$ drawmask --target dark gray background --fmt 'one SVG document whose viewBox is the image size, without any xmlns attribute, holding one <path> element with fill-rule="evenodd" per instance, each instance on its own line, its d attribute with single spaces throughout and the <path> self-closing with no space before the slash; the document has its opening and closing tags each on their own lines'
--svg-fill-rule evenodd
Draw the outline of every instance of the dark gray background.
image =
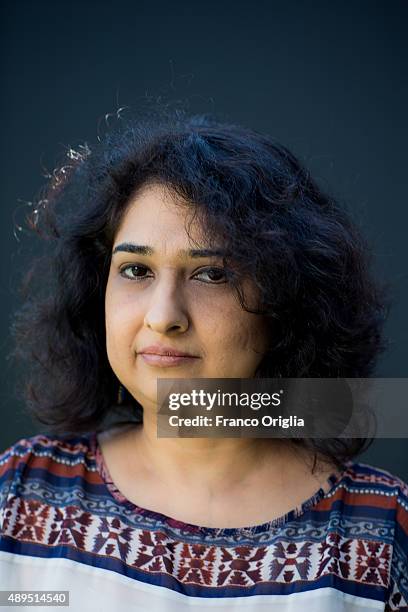
<svg viewBox="0 0 408 612">
<path fill-rule="evenodd" d="M 377 376 L 407 377 L 408 332 L 405 319 L 408 303 L 407 272 L 407 110 L 408 106 L 407 65 L 408 2 L 404 0 L 298 0 L 179 2 L 77 0 L 68 2 L 8 0 L 1 5 L 2 86 L 1 115 L 2 148 L 1 153 L 1 347 L 2 359 L 0 401 L 2 416 L 0 448 L 36 431 L 14 395 L 14 372 L 6 356 L 10 348 L 8 330 L 12 313 L 18 304 L 17 286 L 26 258 L 36 251 L 27 235 L 18 242 L 12 232 L 18 200 L 31 201 L 43 183 L 42 167 L 54 168 L 66 146 L 95 141 L 98 127 L 103 129 L 104 115 L 126 105 L 136 109 L 155 98 L 187 101 L 192 112 L 216 112 L 222 117 L 251 126 L 281 140 L 312 169 L 321 183 L 348 205 L 373 245 L 377 273 L 393 285 L 394 305 L 387 327 L 391 347 L 379 364 Z M 407 439 L 377 441 L 361 460 L 386 468 L 408 481 Z M 17 222 L 23 216 L 22 209 L 16 212 Z"/>
</svg>

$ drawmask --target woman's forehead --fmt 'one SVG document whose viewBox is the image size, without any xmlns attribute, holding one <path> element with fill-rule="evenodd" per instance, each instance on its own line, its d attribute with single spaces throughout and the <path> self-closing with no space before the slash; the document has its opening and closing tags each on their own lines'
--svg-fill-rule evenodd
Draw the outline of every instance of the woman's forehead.
<svg viewBox="0 0 408 612">
<path fill-rule="evenodd" d="M 183 251 L 208 248 L 209 246 L 204 239 L 204 234 L 201 223 L 195 218 L 193 205 L 186 203 L 167 187 L 159 184 L 146 185 L 132 197 L 129 202 L 115 237 L 113 251 L 121 243 L 142 245 L 150 247 L 152 251 L 162 250 L 177 251 Z"/>
</svg>

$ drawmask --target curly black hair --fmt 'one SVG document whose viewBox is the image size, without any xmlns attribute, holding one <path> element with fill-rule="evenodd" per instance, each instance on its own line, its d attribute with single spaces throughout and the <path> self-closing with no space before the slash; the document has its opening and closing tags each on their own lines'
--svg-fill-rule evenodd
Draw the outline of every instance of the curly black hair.
<svg viewBox="0 0 408 612">
<path fill-rule="evenodd" d="M 16 315 L 12 327 L 15 343 L 14 357 L 24 362 L 24 395 L 28 409 L 54 433 L 77 433 L 100 429 L 117 404 L 118 382 L 110 366 L 106 351 L 104 299 L 114 236 L 132 194 L 149 182 L 169 186 L 189 207 L 199 219 L 209 242 L 217 235 L 243 273 L 254 278 L 261 292 L 258 304 L 248 305 L 238 282 L 235 286 L 243 309 L 269 316 L 274 340 L 256 372 L 259 377 L 367 377 L 372 374 L 378 354 L 384 349 L 383 326 L 387 311 L 384 289 L 374 279 L 370 270 L 369 249 L 349 214 L 330 196 L 322 192 L 303 165 L 289 150 L 268 136 L 204 115 L 191 116 L 182 110 L 155 112 L 138 118 L 122 119 L 90 149 L 87 145 L 68 151 L 69 162 L 52 173 L 28 222 L 48 244 L 48 256 L 36 259 L 24 281 L 25 302 Z M 338 465 L 360 453 L 371 443 L 371 438 L 296 441 Z M 129 395 L 123 403 L 131 421 L 142 408 Z"/>
</svg>

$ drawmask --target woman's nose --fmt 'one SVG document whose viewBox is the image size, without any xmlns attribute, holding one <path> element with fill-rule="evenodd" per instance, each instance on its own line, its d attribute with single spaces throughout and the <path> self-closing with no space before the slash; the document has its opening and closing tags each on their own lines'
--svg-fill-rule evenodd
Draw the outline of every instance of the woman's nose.
<svg viewBox="0 0 408 612">
<path fill-rule="evenodd" d="M 161 334 L 169 333 L 171 331 L 183 332 L 187 330 L 189 325 L 189 320 L 185 308 L 185 304 L 181 292 L 176 283 L 168 282 L 159 282 L 153 292 L 144 317 L 144 323 L 146 327 Z"/>
</svg>

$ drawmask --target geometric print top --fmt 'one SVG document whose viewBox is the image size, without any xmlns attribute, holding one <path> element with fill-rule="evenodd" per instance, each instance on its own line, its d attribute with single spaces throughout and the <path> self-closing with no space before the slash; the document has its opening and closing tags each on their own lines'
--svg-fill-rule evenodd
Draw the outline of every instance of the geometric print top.
<svg viewBox="0 0 408 612">
<path fill-rule="evenodd" d="M 311 610 L 315 612 L 362 612 L 385 610 L 408 610 L 408 485 L 384 470 L 353 461 L 346 462 L 341 471 L 329 477 L 327 484 L 297 508 L 267 523 L 246 528 L 210 528 L 189 524 L 137 506 L 125 498 L 112 482 L 101 452 L 96 433 L 72 437 L 41 434 L 20 440 L 0 456 L 0 590 L 20 590 L 69 591 L 70 611 L 207 612 L 254 612 Z M 49 606 L 51 611 L 62 607 Z"/>
</svg>

